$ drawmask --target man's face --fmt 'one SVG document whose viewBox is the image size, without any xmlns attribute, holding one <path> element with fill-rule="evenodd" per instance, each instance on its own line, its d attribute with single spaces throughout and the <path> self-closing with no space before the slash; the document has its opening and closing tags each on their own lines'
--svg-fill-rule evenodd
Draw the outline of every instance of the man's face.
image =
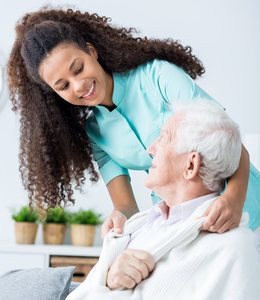
<svg viewBox="0 0 260 300">
<path fill-rule="evenodd" d="M 165 125 L 161 131 L 160 137 L 151 144 L 147 149 L 148 154 L 153 156 L 152 164 L 149 170 L 149 174 L 145 183 L 146 186 L 156 192 L 160 191 L 162 188 L 166 188 L 174 185 L 179 182 L 182 177 L 183 171 L 183 155 L 176 153 L 174 148 L 175 142 L 175 133 L 177 125 L 177 119 L 173 116 Z"/>
</svg>

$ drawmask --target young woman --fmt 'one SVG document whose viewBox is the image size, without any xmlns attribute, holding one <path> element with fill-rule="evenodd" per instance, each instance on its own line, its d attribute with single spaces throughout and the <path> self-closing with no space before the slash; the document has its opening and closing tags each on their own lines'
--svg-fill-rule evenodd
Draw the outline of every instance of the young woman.
<svg viewBox="0 0 260 300">
<path fill-rule="evenodd" d="M 152 158 L 145 152 L 147 147 L 159 134 L 160 128 L 170 114 L 175 101 L 200 98 L 213 99 L 192 80 L 204 73 L 204 69 L 201 63 L 191 52 L 191 47 L 184 47 L 171 39 L 159 40 L 135 37 L 131 29 L 119 28 L 109 24 L 109 18 L 70 10 L 44 9 L 24 16 L 16 25 L 16 38 L 8 64 L 9 87 L 14 110 L 19 110 L 21 115 L 20 168 L 25 186 L 29 193 L 30 203 L 40 207 L 60 205 L 73 200 L 73 187 L 79 188 L 86 181 L 85 170 L 89 172 L 90 180 L 97 181 L 98 177 L 92 162 L 93 156 L 97 162 L 100 172 L 106 184 L 115 208 L 103 226 L 103 234 L 113 227 L 120 231 L 125 220 L 138 210 L 130 184 L 128 169 L 148 170 Z M 252 166 L 251 170 L 248 193 L 247 188 L 249 169 L 249 161 L 247 151 L 243 148 L 239 169 L 229 180 L 225 191 L 207 211 L 208 217 L 203 229 L 221 233 L 238 225 L 243 208 L 250 213 L 250 225 L 253 229 L 259 226 L 260 220 L 260 175 Z"/>
</svg>

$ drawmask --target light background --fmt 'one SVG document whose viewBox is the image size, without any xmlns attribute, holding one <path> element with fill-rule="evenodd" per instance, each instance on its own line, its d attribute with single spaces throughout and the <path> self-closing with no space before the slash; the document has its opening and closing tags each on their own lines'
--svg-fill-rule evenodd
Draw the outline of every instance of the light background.
<svg viewBox="0 0 260 300">
<path fill-rule="evenodd" d="M 113 24 L 129 27 L 136 27 L 142 36 L 165 38 L 169 37 L 180 40 L 184 45 L 191 45 L 195 54 L 201 59 L 206 69 L 203 78 L 199 79 L 198 84 L 223 105 L 234 120 L 240 125 L 243 136 L 254 133 L 260 134 L 260 61 L 259 57 L 260 49 L 260 37 L 259 33 L 260 23 L 260 2 L 256 0 L 184 0 L 180 1 L 174 0 L 145 0 L 141 1 L 107 0 L 56 1 L 28 0 L 24 1 L 14 0 L 9 0 L 1 3 L 0 16 L 0 55 L 7 60 L 15 37 L 14 28 L 16 21 L 27 12 L 33 11 L 45 4 L 61 5 L 70 4 L 79 9 L 111 17 Z M 9 241 L 14 241 L 13 223 L 11 219 L 11 209 L 19 207 L 27 202 L 27 196 L 21 184 L 20 175 L 18 171 L 18 152 L 19 124 L 18 117 L 10 110 L 10 105 L 6 100 L 7 104 L 0 110 L 0 242 Z M 107 192 L 102 180 L 94 186 L 87 185 L 85 194 L 76 194 L 76 205 L 73 209 L 81 207 L 88 208 L 93 208 L 102 213 L 104 217 L 110 213 L 112 206 Z M 145 172 L 131 172 L 133 188 L 141 210 L 150 206 L 150 192 L 143 187 Z M 37 243 L 42 243 L 41 231 L 38 231 Z M 6 89 L 2 98 L 8 98 Z"/>
</svg>

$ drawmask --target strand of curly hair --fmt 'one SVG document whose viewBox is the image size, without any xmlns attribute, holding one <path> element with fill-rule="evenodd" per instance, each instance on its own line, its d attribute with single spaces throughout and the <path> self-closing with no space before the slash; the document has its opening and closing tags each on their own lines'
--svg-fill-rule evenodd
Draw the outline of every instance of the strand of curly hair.
<svg viewBox="0 0 260 300">
<path fill-rule="evenodd" d="M 101 66 L 108 72 L 125 72 L 155 58 L 169 61 L 180 67 L 194 79 L 205 72 L 201 62 L 193 55 L 191 47 L 184 47 L 176 41 L 169 39 L 164 40 L 135 37 L 135 29 L 120 28 L 109 24 L 111 18 L 101 17 L 96 14 L 83 13 L 79 11 L 44 8 L 36 12 L 26 14 L 16 25 L 16 37 L 7 66 L 10 95 L 14 110 L 20 112 L 20 167 L 23 183 L 29 194 L 29 203 L 39 208 L 53 207 L 57 205 L 65 205 L 69 202 L 74 202 L 72 189 L 81 187 L 86 180 L 85 170 L 90 174 L 90 180 L 94 182 L 98 180 L 98 175 L 93 164 L 93 160 L 89 142 L 84 129 L 85 123 L 90 111 L 88 107 L 80 107 L 71 105 L 63 100 L 55 93 L 44 89 L 28 72 L 25 61 L 21 55 L 21 51 L 25 34 L 28 30 L 45 21 L 51 21 L 65 23 L 76 29 L 84 40 L 94 45 L 98 53 Z"/>
</svg>

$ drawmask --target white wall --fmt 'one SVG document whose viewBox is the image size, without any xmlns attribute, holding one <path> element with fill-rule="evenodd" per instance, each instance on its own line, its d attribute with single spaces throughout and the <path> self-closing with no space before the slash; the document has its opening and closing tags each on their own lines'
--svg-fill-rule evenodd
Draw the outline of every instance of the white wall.
<svg viewBox="0 0 260 300">
<path fill-rule="evenodd" d="M 206 68 L 206 73 L 198 83 L 210 94 L 223 104 L 235 121 L 239 123 L 243 134 L 252 133 L 260 133 L 260 61 L 259 57 L 260 49 L 260 37 L 259 33 L 260 23 L 259 13 L 260 9 L 260 2 L 256 0 L 181 0 L 163 0 L 159 1 L 151 0 L 133 0 L 129 1 L 117 0 L 97 0 L 93 1 L 81 0 L 71 2 L 75 7 L 111 17 L 114 24 L 137 27 L 141 35 L 164 38 L 171 37 L 192 46 L 195 54 L 202 60 Z M 8 103 L 0 113 L 0 241 L 14 241 L 13 224 L 10 217 L 10 209 L 18 207 L 27 201 L 26 194 L 22 187 L 18 170 L 18 149 L 19 127 L 18 119 L 11 110 Z M 13 43 L 15 22 L 25 13 L 37 9 L 47 2 L 40 0 L 9 0 L 0 4 L 0 52 L 7 58 Z M 102 212 L 104 216 L 108 215 L 112 207 L 106 190 L 102 181 L 95 186 L 89 187 L 86 194 L 76 196 L 76 207 L 92 207 Z M 142 210 L 150 205 L 149 192 L 143 186 L 145 174 L 141 172 L 134 172 L 132 181 L 134 186 L 134 190 Z M 48 3 L 63 5 L 65 1 L 49 1 Z M 41 242 L 41 235 L 36 241 Z"/>
</svg>

